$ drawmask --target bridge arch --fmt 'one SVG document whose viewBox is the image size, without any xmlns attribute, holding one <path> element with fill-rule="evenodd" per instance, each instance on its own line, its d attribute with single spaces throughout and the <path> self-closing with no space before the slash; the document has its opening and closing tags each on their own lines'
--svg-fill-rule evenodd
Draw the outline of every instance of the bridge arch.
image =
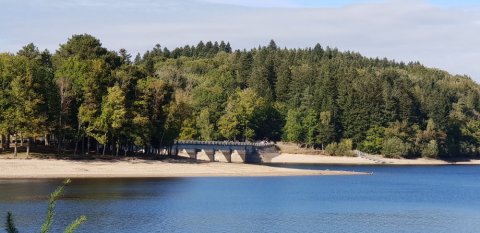
<svg viewBox="0 0 480 233">
<path fill-rule="evenodd" d="M 219 141 L 207 141 L 185 140 L 177 140 L 172 147 L 174 154 L 178 156 L 180 152 L 185 151 L 188 156 L 192 159 L 198 159 L 200 153 L 205 153 L 207 156 L 209 161 L 212 162 L 216 161 L 215 156 L 219 154 L 215 152 L 221 153 L 230 164 L 235 158 L 239 158 L 242 162 L 247 163 L 251 163 L 260 162 L 260 158 L 258 155 L 258 150 L 263 148 L 272 147 L 276 145 L 273 143 L 239 142 Z"/>
</svg>

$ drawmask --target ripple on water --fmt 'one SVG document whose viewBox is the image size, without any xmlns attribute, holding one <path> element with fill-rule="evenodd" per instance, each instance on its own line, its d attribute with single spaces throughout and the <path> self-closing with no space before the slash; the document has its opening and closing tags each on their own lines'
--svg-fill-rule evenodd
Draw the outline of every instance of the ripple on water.
<svg viewBox="0 0 480 233">
<path fill-rule="evenodd" d="M 353 232 L 403 232 L 407 233 L 426 232 L 457 232 L 462 233 L 477 232 L 480 227 L 480 178 L 480 168 L 471 166 L 413 167 L 389 167 L 367 166 L 363 167 L 341 167 L 343 169 L 374 172 L 373 176 L 266 177 L 157 179 L 90 179 L 74 180 L 67 190 L 65 197 L 58 205 L 54 232 L 62 232 L 61 226 L 65 226 L 80 214 L 86 214 L 89 221 L 79 229 L 79 233 L 95 232 L 100 233 L 115 232 L 119 233 L 142 232 Z M 40 180 L 0 181 L 0 213 L 13 210 L 20 232 L 36 232 L 45 216 L 47 195 L 62 181 L 58 180 Z M 317 167 L 309 165 L 310 169 L 325 169 L 325 166 Z M 326 167 L 333 170 L 339 167 Z"/>
</svg>

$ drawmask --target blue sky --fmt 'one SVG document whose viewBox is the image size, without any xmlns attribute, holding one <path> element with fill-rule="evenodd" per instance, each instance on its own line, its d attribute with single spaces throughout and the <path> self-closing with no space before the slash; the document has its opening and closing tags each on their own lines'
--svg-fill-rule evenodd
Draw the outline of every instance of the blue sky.
<svg viewBox="0 0 480 233">
<path fill-rule="evenodd" d="M 2 12 L 0 16 L 0 52 L 15 52 L 28 43 L 33 42 L 41 49 L 48 49 L 53 52 L 73 34 L 89 33 L 100 39 L 106 48 L 113 50 L 124 48 L 134 54 L 138 52 L 143 53 L 158 43 L 169 48 L 191 44 L 196 44 L 201 40 L 223 40 L 231 42 L 233 49 L 250 48 L 266 44 L 273 38 L 281 47 L 302 48 L 320 43 L 324 46 L 336 47 L 342 50 L 357 51 L 369 57 L 385 57 L 399 61 L 419 61 L 428 66 L 443 69 L 455 74 L 467 74 L 480 83 L 480 0 L 461 0 L 455 1 L 437 0 L 262 0 L 102 0 L 1 0 Z"/>
<path fill-rule="evenodd" d="M 229 3 L 235 5 L 240 5 L 252 7 L 308 7 L 341 7 L 350 5 L 355 4 L 359 4 L 373 2 L 382 2 L 382 0 L 276 0 L 235 0 L 206 0 L 208 1 L 218 3 Z M 446 7 L 455 7 L 476 6 L 480 5 L 480 0 L 457 0 L 459 1 L 451 0 L 429 0 L 425 2 L 427 2 L 434 5 Z"/>
<path fill-rule="evenodd" d="M 476 6 L 480 5 L 480 1 L 476 0 L 456 0 L 458 1 L 452 0 L 431 0 L 428 2 L 432 2 L 430 3 L 443 6 Z"/>
</svg>

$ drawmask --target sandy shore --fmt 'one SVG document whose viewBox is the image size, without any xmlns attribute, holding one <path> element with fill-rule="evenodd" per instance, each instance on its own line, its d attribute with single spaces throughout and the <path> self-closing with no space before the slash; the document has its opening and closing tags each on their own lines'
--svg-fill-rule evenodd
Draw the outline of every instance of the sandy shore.
<svg viewBox="0 0 480 233">
<path fill-rule="evenodd" d="M 78 161 L 46 159 L 0 159 L 0 179 L 33 178 L 120 178 L 151 177 L 211 177 L 215 176 L 219 177 L 238 176 L 304 176 L 327 175 L 348 175 L 365 174 L 361 173 L 338 171 L 323 171 L 282 168 L 257 165 L 230 163 L 174 163 L 158 161 L 142 160 L 108 161 Z"/>
<path fill-rule="evenodd" d="M 0 162 L 0 179 L 53 178 L 116 178 L 181 177 L 191 177 L 268 176 L 305 176 L 328 175 L 355 175 L 364 173 L 324 170 L 326 171 L 296 169 L 237 163 L 225 163 L 221 162 L 207 163 L 191 163 L 183 161 L 168 162 L 137 159 L 127 160 L 114 160 L 110 161 L 102 160 L 85 161 L 27 158 L 12 159 L 2 158 Z M 446 165 L 454 164 L 480 165 L 480 160 L 447 161 L 432 159 L 389 159 L 374 155 L 369 155 L 365 158 L 355 157 L 339 157 L 319 155 L 291 154 L 283 153 L 264 157 L 264 163 L 289 164 L 325 164 L 348 165 Z"/>
<path fill-rule="evenodd" d="M 283 153 L 271 157 L 265 160 L 266 163 L 283 163 L 316 164 L 323 164 L 366 165 L 384 164 L 387 165 L 448 165 L 452 164 L 475 165 L 480 165 L 480 160 L 447 161 L 435 159 L 427 159 L 423 158 L 413 159 L 392 159 L 384 158 L 380 156 L 376 155 L 369 155 L 365 158 L 355 157 L 341 157 L 333 156 L 315 155 L 293 154 Z"/>
</svg>

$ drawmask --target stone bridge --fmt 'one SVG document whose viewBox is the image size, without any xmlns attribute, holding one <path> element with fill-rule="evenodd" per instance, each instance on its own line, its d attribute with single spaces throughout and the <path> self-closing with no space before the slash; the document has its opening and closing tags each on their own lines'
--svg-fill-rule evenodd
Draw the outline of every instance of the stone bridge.
<svg viewBox="0 0 480 233">
<path fill-rule="evenodd" d="M 192 159 L 199 160 L 204 160 L 212 162 L 217 161 L 235 162 L 252 163 L 258 163 L 262 161 L 259 155 L 259 150 L 267 148 L 274 147 L 274 143 L 263 143 L 240 142 L 218 141 L 205 141 L 183 140 L 174 141 L 172 148 L 173 153 L 178 156 L 187 156 Z"/>
</svg>

